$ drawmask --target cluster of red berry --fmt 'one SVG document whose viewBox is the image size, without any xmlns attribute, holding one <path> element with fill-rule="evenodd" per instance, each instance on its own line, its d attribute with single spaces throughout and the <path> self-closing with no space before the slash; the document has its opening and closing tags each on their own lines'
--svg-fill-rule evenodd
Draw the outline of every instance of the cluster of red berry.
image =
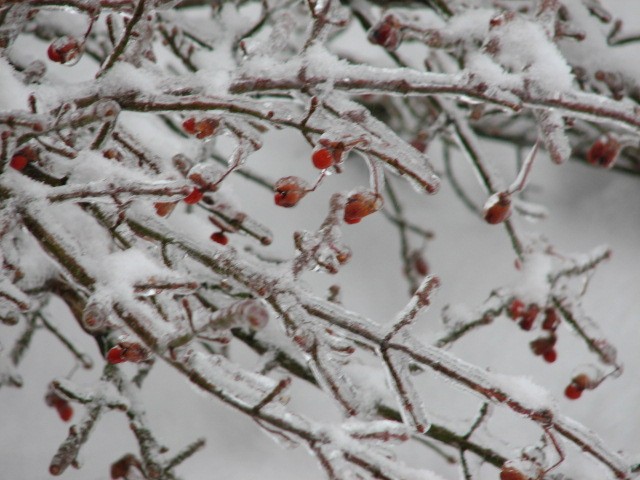
<svg viewBox="0 0 640 480">
<path fill-rule="evenodd" d="M 208 117 L 197 119 L 194 117 L 189 117 L 182 124 L 183 128 L 188 134 L 196 136 L 196 138 L 201 139 L 207 138 L 213 136 L 216 132 L 220 124 L 220 120 Z"/>
<path fill-rule="evenodd" d="M 45 397 L 45 401 L 46 405 L 52 407 L 56 409 L 60 417 L 64 422 L 68 422 L 72 418 L 73 414 L 73 409 L 66 398 L 60 396 L 52 385 L 50 385 Z"/>
<path fill-rule="evenodd" d="M 541 356 L 546 362 L 553 363 L 557 358 L 557 353 L 555 346 L 557 341 L 556 330 L 560 323 L 560 317 L 557 311 L 554 307 L 545 307 L 541 324 L 541 330 L 548 332 L 546 336 L 533 340 L 530 344 L 532 352 L 537 356 Z M 517 299 L 513 299 L 508 309 L 508 313 L 511 319 L 518 322 L 518 324 L 523 330 L 528 331 L 532 330 L 537 320 L 540 316 L 541 308 L 536 304 L 525 305 L 521 300 Z"/>
<path fill-rule="evenodd" d="M 113 364 L 117 364 L 127 362 L 139 363 L 148 360 L 150 356 L 150 352 L 138 342 L 119 342 L 108 351 L 106 357 L 108 363 Z"/>
</svg>

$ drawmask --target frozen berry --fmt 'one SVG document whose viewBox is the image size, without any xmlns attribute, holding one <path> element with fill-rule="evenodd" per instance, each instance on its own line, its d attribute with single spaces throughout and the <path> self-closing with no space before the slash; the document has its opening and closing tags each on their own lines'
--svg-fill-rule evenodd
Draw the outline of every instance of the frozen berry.
<svg viewBox="0 0 640 480">
<path fill-rule="evenodd" d="M 500 480 L 526 480 L 529 478 L 520 471 L 514 467 L 510 466 L 503 466 L 500 472 Z"/>
<path fill-rule="evenodd" d="M 274 186 L 275 193 L 274 198 L 276 205 L 287 208 L 293 207 L 306 195 L 309 190 L 308 184 L 301 178 L 294 176 L 290 176 L 279 179 Z"/>
<path fill-rule="evenodd" d="M 227 245 L 229 240 L 227 236 L 221 231 L 217 231 L 219 232 L 215 232 L 210 236 L 211 240 L 222 245 Z"/>
<path fill-rule="evenodd" d="M 186 204 L 192 205 L 197 204 L 203 197 L 203 193 L 200 189 L 196 188 L 194 188 L 189 195 L 188 195 L 183 199 Z"/>
<path fill-rule="evenodd" d="M 134 455 L 129 453 L 125 455 L 111 465 L 110 473 L 113 480 L 124 479 L 129 475 L 131 475 L 129 471 L 131 467 L 141 468 L 140 462 Z"/>
<path fill-rule="evenodd" d="M 530 347 L 534 355 L 543 355 L 552 350 L 555 345 L 556 341 L 557 340 L 555 336 L 551 336 L 547 337 L 544 337 L 536 339 L 530 342 Z"/>
<path fill-rule="evenodd" d="M 383 47 L 391 51 L 396 50 L 400 44 L 401 36 L 400 26 L 398 21 L 394 16 L 390 15 L 383 19 L 383 21 L 371 29 L 368 34 L 368 40 L 372 43 Z"/>
<path fill-rule="evenodd" d="M 196 123 L 195 127 L 197 132 L 196 136 L 199 140 L 213 135 L 218 127 L 219 125 L 219 121 L 215 119 L 210 118 L 206 118 Z"/>
<path fill-rule="evenodd" d="M 575 385 L 572 382 L 571 384 L 567 386 L 564 392 L 565 396 L 569 399 L 574 400 L 580 398 L 581 395 L 583 390 L 579 388 Z"/>
<path fill-rule="evenodd" d="M 55 62 L 67 65 L 73 65 L 78 61 L 82 52 L 82 45 L 75 37 L 69 36 L 63 36 L 53 41 L 50 45 L 47 52 L 49 59 Z"/>
<path fill-rule="evenodd" d="M 73 414 L 73 407 L 66 400 L 62 400 L 55 407 L 60 417 L 64 422 L 68 422 L 72 418 Z"/>
<path fill-rule="evenodd" d="M 27 165 L 29 163 L 29 159 L 24 155 L 17 153 L 12 156 L 12 157 L 10 161 L 10 166 L 15 169 L 19 171 L 23 170 Z"/>
<path fill-rule="evenodd" d="M 322 147 L 313 151 L 312 158 L 312 162 L 315 167 L 322 170 L 326 169 L 330 167 L 334 164 L 334 155 L 332 151 L 327 148 Z"/>
<path fill-rule="evenodd" d="M 203 139 L 214 135 L 219 126 L 220 121 L 214 118 L 205 118 L 197 120 L 195 117 L 189 117 L 183 122 L 182 126 L 185 131 L 199 139 Z"/>
<path fill-rule="evenodd" d="M 108 363 L 112 364 L 116 364 L 125 362 L 126 360 L 124 356 L 124 349 L 120 345 L 116 345 L 110 349 L 107 353 L 106 358 Z"/>
<path fill-rule="evenodd" d="M 157 215 L 162 217 L 166 217 L 170 215 L 174 209 L 178 202 L 157 202 L 153 204 Z"/>
<path fill-rule="evenodd" d="M 347 200 L 344 212 L 344 221 L 348 224 L 354 224 L 360 222 L 362 218 L 379 210 L 382 206 L 382 199 L 380 195 L 372 192 L 359 192 L 351 195 Z"/>
<path fill-rule="evenodd" d="M 196 128 L 196 119 L 193 117 L 188 117 L 182 124 L 183 129 L 188 133 L 192 135 L 194 135 L 197 133 Z"/>
<path fill-rule="evenodd" d="M 52 383 L 49 388 L 45 397 L 45 403 L 49 406 L 55 408 L 58 414 L 63 421 L 68 422 L 72 418 L 73 414 L 73 409 L 66 398 L 60 396 L 53 386 Z"/>
<path fill-rule="evenodd" d="M 485 204 L 483 210 L 483 217 L 488 224 L 499 224 L 506 220 L 511 214 L 511 203 L 510 194 L 503 192 L 498 192 L 498 193 L 491 195 Z"/>
<path fill-rule="evenodd" d="M 587 162 L 593 165 L 605 168 L 609 168 L 613 165 L 617 158 L 621 148 L 620 144 L 616 139 L 609 135 L 605 135 L 594 142 L 587 153 Z"/>
<path fill-rule="evenodd" d="M 34 161 L 38 157 L 36 152 L 31 147 L 27 146 L 16 151 L 11 157 L 9 165 L 16 170 L 20 171 L 24 169 L 30 162 Z"/>
<path fill-rule="evenodd" d="M 557 351 L 552 348 L 548 350 L 543 354 L 543 358 L 546 362 L 551 363 L 555 362 L 557 358 Z"/>
<path fill-rule="evenodd" d="M 531 304 L 523 314 L 521 319 L 519 325 L 522 329 L 527 331 L 531 330 L 538 315 L 539 309 L 537 305 Z"/>
</svg>

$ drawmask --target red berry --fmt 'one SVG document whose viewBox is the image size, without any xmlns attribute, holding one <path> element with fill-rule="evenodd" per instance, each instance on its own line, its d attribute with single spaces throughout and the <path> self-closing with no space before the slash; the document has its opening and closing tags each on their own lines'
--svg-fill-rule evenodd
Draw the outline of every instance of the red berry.
<svg viewBox="0 0 640 480">
<path fill-rule="evenodd" d="M 319 148 L 314 151 L 312 155 L 312 159 L 313 165 L 317 168 L 322 170 L 326 169 L 330 167 L 334 164 L 334 154 L 327 148 Z"/>
<path fill-rule="evenodd" d="M 227 245 L 229 240 L 227 236 L 221 231 L 217 232 L 214 232 L 210 237 L 213 241 L 218 243 L 222 245 Z"/>
<path fill-rule="evenodd" d="M 30 162 L 35 161 L 37 157 L 37 153 L 32 147 L 27 146 L 14 152 L 11 158 L 9 165 L 13 168 L 19 171 L 23 170 Z"/>
<path fill-rule="evenodd" d="M 613 165 L 617 158 L 621 148 L 620 144 L 616 139 L 609 135 L 605 135 L 594 142 L 587 153 L 587 162 L 593 165 L 605 168 L 609 168 Z"/>
<path fill-rule="evenodd" d="M 550 307 L 545 310 L 545 317 L 542 326 L 542 330 L 554 331 L 557 327 L 559 325 L 560 319 L 555 309 Z"/>
<path fill-rule="evenodd" d="M 116 345 L 109 350 L 106 357 L 108 363 L 112 364 L 116 364 L 125 362 L 127 358 L 124 358 L 124 349 L 120 345 Z"/>
<path fill-rule="evenodd" d="M 125 455 L 111 465 L 111 478 L 114 480 L 122 479 L 126 478 L 129 473 L 129 471 L 132 466 L 140 469 L 141 467 L 140 461 L 132 454 L 125 454 Z"/>
<path fill-rule="evenodd" d="M 569 399 L 574 400 L 580 398 L 581 395 L 583 390 L 579 388 L 575 385 L 572 382 L 571 384 L 567 386 L 564 392 L 565 396 Z"/>
<path fill-rule="evenodd" d="M 553 349 L 557 340 L 555 336 L 549 336 L 536 339 L 530 342 L 530 347 L 534 355 L 543 355 Z"/>
<path fill-rule="evenodd" d="M 503 466 L 500 472 L 500 480 L 527 480 L 528 477 L 523 474 L 522 472 L 515 468 L 510 466 Z"/>
<path fill-rule="evenodd" d="M 17 153 L 12 156 L 12 157 L 10 161 L 10 166 L 15 169 L 19 171 L 23 170 L 27 165 L 29 163 L 29 159 L 24 155 Z"/>
<path fill-rule="evenodd" d="M 199 121 L 195 124 L 195 128 L 197 132 L 196 136 L 199 140 L 213 135 L 218 127 L 220 122 L 218 120 L 211 118 L 206 118 Z"/>
<path fill-rule="evenodd" d="M 546 362 L 551 363 L 555 362 L 557 358 L 557 353 L 555 349 L 552 348 L 547 351 L 543 353 L 543 358 Z"/>
<path fill-rule="evenodd" d="M 116 149 L 111 148 L 103 151 L 103 156 L 108 159 L 114 159 L 118 161 L 122 161 L 123 157 L 122 153 Z"/>
<path fill-rule="evenodd" d="M 510 194 L 503 192 L 499 192 L 489 197 L 483 208 L 483 217 L 488 224 L 499 224 L 506 220 L 511 214 L 511 205 Z"/>
<path fill-rule="evenodd" d="M 279 179 L 274 186 L 275 193 L 274 198 L 276 205 L 287 208 L 293 207 L 308 193 L 308 185 L 303 179 L 294 176 L 290 176 Z"/>
<path fill-rule="evenodd" d="M 531 330 L 539 312 L 539 308 L 535 304 L 531 304 L 523 314 L 521 319 L 519 325 L 522 329 L 527 331 Z"/>
<path fill-rule="evenodd" d="M 188 133 L 192 135 L 196 135 L 196 119 L 193 117 L 188 117 L 182 124 L 183 129 Z"/>
<path fill-rule="evenodd" d="M 73 409 L 71 405 L 65 400 L 61 400 L 55 407 L 60 417 L 64 422 L 68 422 L 72 418 L 73 414 Z"/>
<path fill-rule="evenodd" d="M 157 215 L 162 217 L 166 217 L 171 214 L 178 202 L 155 202 L 154 206 Z"/>
<path fill-rule="evenodd" d="M 75 37 L 69 36 L 63 36 L 53 41 L 50 45 L 47 52 L 50 59 L 55 62 L 68 65 L 74 65 L 79 59 L 82 52 L 82 45 Z"/>
<path fill-rule="evenodd" d="M 216 131 L 219 126 L 220 121 L 214 118 L 205 118 L 198 120 L 193 117 L 189 117 L 182 124 L 183 129 L 188 133 L 195 136 L 199 139 L 203 139 L 212 136 Z"/>
<path fill-rule="evenodd" d="M 401 38 L 401 34 L 398 21 L 394 16 L 389 15 L 380 23 L 373 28 L 368 34 L 368 39 L 371 43 L 382 46 L 388 50 L 392 51 L 398 48 Z"/>
<path fill-rule="evenodd" d="M 509 316 L 514 320 L 515 320 L 520 317 L 524 314 L 525 307 L 524 303 L 520 300 L 518 299 L 514 299 L 511 303 L 509 307 Z"/>
<path fill-rule="evenodd" d="M 347 200 L 344 212 L 344 221 L 348 224 L 354 224 L 360 222 L 362 218 L 379 210 L 382 206 L 382 198 L 378 194 L 371 192 L 359 192 L 350 196 Z"/>
<path fill-rule="evenodd" d="M 200 189 L 196 188 L 194 188 L 189 195 L 188 195 L 183 199 L 186 204 L 192 205 L 196 204 L 202 199 L 204 194 L 203 193 Z"/>
</svg>

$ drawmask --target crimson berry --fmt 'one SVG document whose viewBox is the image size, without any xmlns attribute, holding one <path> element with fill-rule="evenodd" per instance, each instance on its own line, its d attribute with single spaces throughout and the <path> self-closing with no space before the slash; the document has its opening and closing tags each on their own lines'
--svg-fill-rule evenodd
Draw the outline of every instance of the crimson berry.
<svg viewBox="0 0 640 480">
<path fill-rule="evenodd" d="M 222 245 L 227 245 L 229 240 L 227 236 L 221 231 L 217 232 L 214 232 L 210 237 L 213 241 Z"/>
<path fill-rule="evenodd" d="M 616 139 L 609 135 L 605 135 L 594 142 L 587 153 L 587 157 L 586 158 L 587 162 L 593 165 L 605 168 L 609 168 L 613 165 L 617 158 L 621 148 L 620 144 Z"/>
<path fill-rule="evenodd" d="M 557 327 L 559 325 L 560 319 L 555 309 L 550 307 L 545 310 L 545 317 L 542 326 L 542 330 L 554 331 Z"/>
<path fill-rule="evenodd" d="M 218 127 L 219 125 L 219 121 L 211 118 L 207 118 L 197 122 L 196 127 L 197 131 L 196 136 L 199 140 L 213 135 Z"/>
<path fill-rule="evenodd" d="M 196 135 L 196 119 L 193 117 L 188 117 L 182 124 L 183 129 L 188 133 L 192 135 Z"/>
<path fill-rule="evenodd" d="M 73 407 L 65 400 L 58 402 L 55 407 L 60 417 L 64 422 L 68 422 L 72 418 L 73 414 Z"/>
<path fill-rule="evenodd" d="M 546 362 L 551 363 L 555 362 L 557 358 L 557 351 L 552 348 L 547 351 L 543 353 L 543 358 Z"/>
<path fill-rule="evenodd" d="M 567 386 L 564 392 L 565 396 L 569 399 L 574 400 L 580 398 L 581 395 L 583 390 L 579 388 L 575 385 L 572 382 L 571 384 Z"/>
<path fill-rule="evenodd" d="M 216 131 L 219 126 L 220 121 L 214 118 L 204 118 L 197 121 L 193 116 L 184 121 L 182 125 L 184 130 L 188 133 L 195 136 L 199 139 L 203 139 L 212 136 Z"/>
<path fill-rule="evenodd" d="M 274 199 L 276 205 L 287 208 L 293 207 L 309 192 L 308 184 L 301 178 L 294 176 L 280 178 L 274 185 L 275 194 Z"/>
<path fill-rule="evenodd" d="M 195 188 L 183 199 L 186 204 L 192 205 L 196 204 L 202 199 L 204 194 L 203 193 L 200 189 L 196 188 Z"/>
<path fill-rule="evenodd" d="M 116 364 L 125 362 L 127 360 L 124 356 L 124 349 L 120 345 L 116 345 L 110 349 L 107 353 L 106 358 L 108 363 L 112 364 Z"/>
<path fill-rule="evenodd" d="M 34 161 L 37 157 L 37 153 L 32 147 L 27 146 L 16 151 L 12 156 L 9 165 L 13 168 L 19 171 L 23 170 L 30 162 Z"/>
<path fill-rule="evenodd" d="M 521 471 L 511 466 L 503 466 L 500 472 L 500 480 L 527 480 L 528 477 L 524 475 Z"/>
<path fill-rule="evenodd" d="M 350 196 L 347 200 L 344 212 L 344 221 L 348 224 L 354 224 L 360 222 L 362 218 L 379 210 L 382 206 L 382 199 L 380 195 L 372 192 L 359 192 Z"/>
<path fill-rule="evenodd" d="M 525 310 L 525 305 L 522 301 L 518 299 L 514 299 L 511 303 L 509 307 L 509 316 L 514 320 L 515 320 L 523 315 Z"/>
<path fill-rule="evenodd" d="M 322 170 L 326 169 L 330 167 L 334 164 L 334 154 L 327 148 L 322 147 L 313 151 L 312 158 L 312 162 L 315 167 Z"/>
<path fill-rule="evenodd" d="M 401 37 L 398 20 L 393 16 L 389 15 L 380 23 L 368 32 L 368 39 L 371 43 L 382 46 L 388 50 L 392 51 L 397 49 L 400 43 Z"/>
<path fill-rule="evenodd" d="M 112 464 L 110 472 L 112 480 L 125 479 L 129 473 L 130 468 L 133 467 L 140 469 L 141 465 L 139 460 L 132 454 L 128 453 Z"/>
<path fill-rule="evenodd" d="M 162 217 L 166 217 L 171 214 L 178 202 L 157 202 L 153 204 L 157 215 Z"/>
<path fill-rule="evenodd" d="M 73 414 L 73 408 L 69 403 L 66 398 L 61 397 L 56 391 L 52 385 L 50 385 L 45 398 L 45 403 L 49 406 L 54 407 L 58 413 L 61 419 L 66 422 L 72 418 Z"/>
<path fill-rule="evenodd" d="M 29 163 L 29 159 L 24 155 L 17 153 L 12 156 L 12 157 L 10 161 L 10 166 L 15 169 L 19 171 L 23 170 L 27 165 Z"/>
<path fill-rule="evenodd" d="M 523 314 L 521 319 L 519 325 L 522 329 L 527 331 L 531 330 L 539 312 L 539 308 L 535 304 L 531 304 Z"/>
<path fill-rule="evenodd" d="M 530 347 L 534 355 L 543 355 L 552 350 L 557 340 L 555 336 L 551 336 L 547 337 L 544 337 L 536 339 L 530 342 Z"/>
<path fill-rule="evenodd" d="M 483 217 L 488 224 L 499 224 L 506 220 L 511 214 L 511 204 L 510 195 L 505 192 L 498 192 L 498 193 L 491 195 L 485 204 L 483 210 Z"/>
<path fill-rule="evenodd" d="M 49 59 L 55 62 L 67 65 L 73 65 L 78 61 L 82 52 L 82 45 L 79 40 L 71 36 L 63 36 L 53 41 L 48 48 L 47 52 Z"/>
</svg>

